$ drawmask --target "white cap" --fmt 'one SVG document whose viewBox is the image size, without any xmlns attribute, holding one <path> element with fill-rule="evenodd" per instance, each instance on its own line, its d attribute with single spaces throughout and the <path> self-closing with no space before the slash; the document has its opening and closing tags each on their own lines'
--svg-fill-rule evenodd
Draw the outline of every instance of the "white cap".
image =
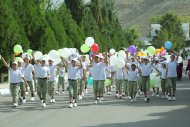
<svg viewBox="0 0 190 127">
<path fill-rule="evenodd" d="M 72 61 L 78 62 L 78 60 L 79 59 L 76 58 L 72 59 Z"/>
<path fill-rule="evenodd" d="M 155 57 L 155 61 L 159 61 L 159 58 L 157 57 Z"/>
<path fill-rule="evenodd" d="M 23 63 L 24 61 L 21 57 L 18 61 L 18 62 Z"/>
<path fill-rule="evenodd" d="M 143 57 L 143 59 L 149 60 L 149 58 L 147 57 Z"/>
<path fill-rule="evenodd" d="M 42 61 L 46 61 L 46 59 L 47 58 L 43 57 L 39 60 Z"/>
<path fill-rule="evenodd" d="M 14 64 L 18 65 L 18 63 L 17 62 L 13 62 L 12 65 Z"/>
</svg>

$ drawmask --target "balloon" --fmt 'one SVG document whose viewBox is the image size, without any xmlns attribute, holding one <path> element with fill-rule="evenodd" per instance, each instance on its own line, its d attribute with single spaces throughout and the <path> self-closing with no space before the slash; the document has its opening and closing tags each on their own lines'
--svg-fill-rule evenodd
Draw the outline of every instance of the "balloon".
<svg viewBox="0 0 190 127">
<path fill-rule="evenodd" d="M 171 49 L 172 47 L 172 42 L 168 41 L 166 41 L 164 45 L 165 48 L 167 49 Z"/>
<path fill-rule="evenodd" d="M 104 84 L 106 87 L 110 85 L 111 84 L 111 80 L 107 79 L 104 81 Z"/>
<path fill-rule="evenodd" d="M 99 51 L 99 47 L 98 44 L 94 43 L 91 47 L 91 50 L 96 53 Z"/>
<path fill-rule="evenodd" d="M 20 57 L 16 57 L 15 60 L 15 62 L 19 63 L 17 62 L 22 58 Z"/>
<path fill-rule="evenodd" d="M 160 56 L 164 56 L 166 53 L 167 52 L 163 51 L 160 53 Z"/>
<path fill-rule="evenodd" d="M 13 49 L 15 53 L 19 53 L 23 52 L 22 47 L 23 46 L 16 44 L 18 45 L 15 45 Z"/>
<path fill-rule="evenodd" d="M 37 50 L 34 54 L 34 56 L 36 60 L 40 60 L 41 59 L 43 55 L 42 52 L 38 51 Z"/>
<path fill-rule="evenodd" d="M 80 48 L 81 52 L 83 53 L 87 53 L 90 49 L 90 48 L 87 44 L 83 44 Z"/>
<path fill-rule="evenodd" d="M 85 41 L 85 44 L 89 47 L 93 46 L 93 45 L 95 41 L 94 42 L 94 38 L 90 37 L 87 37 Z"/>
<path fill-rule="evenodd" d="M 21 53 L 15 53 L 15 56 L 17 56 Z"/>
<path fill-rule="evenodd" d="M 69 55 L 70 57 L 72 53 L 71 52 L 68 48 L 63 48 L 62 53 L 61 51 L 61 56 L 65 58 L 65 59 L 69 57 Z"/>
<path fill-rule="evenodd" d="M 114 72 L 115 71 L 118 71 L 119 70 L 125 66 L 125 61 L 121 59 L 117 58 L 117 61 L 113 67 Z"/>
<path fill-rule="evenodd" d="M 160 52 L 164 51 L 165 49 L 166 48 L 162 47 L 160 48 Z"/>
<path fill-rule="evenodd" d="M 113 66 L 116 64 L 117 60 L 118 60 L 116 55 L 114 55 L 110 57 L 110 65 Z"/>
<path fill-rule="evenodd" d="M 61 62 L 61 60 L 59 56 L 58 58 L 54 59 L 53 58 L 54 64 L 60 64 Z"/>
<path fill-rule="evenodd" d="M 28 54 L 32 55 L 32 52 L 34 52 L 30 49 L 28 49 L 27 52 Z"/>
<path fill-rule="evenodd" d="M 60 57 L 59 53 L 55 50 L 51 50 L 48 54 L 48 56 L 52 59 L 58 59 Z"/>
<path fill-rule="evenodd" d="M 120 50 L 118 54 L 118 58 L 124 60 L 126 59 L 126 56 L 125 51 L 121 50 Z"/>
<path fill-rule="evenodd" d="M 150 55 L 154 55 L 155 53 L 155 48 L 153 46 L 149 46 L 147 49 L 148 54 Z"/>
<path fill-rule="evenodd" d="M 141 52 L 138 52 L 137 56 L 142 56 Z"/>
<path fill-rule="evenodd" d="M 91 85 L 92 87 L 93 83 L 93 77 L 90 77 L 90 79 L 89 77 L 87 81 L 88 85 Z"/>
<path fill-rule="evenodd" d="M 150 87 L 154 87 L 156 78 L 156 73 L 151 73 L 150 76 Z"/>
<path fill-rule="evenodd" d="M 109 53 L 112 54 L 116 53 L 115 52 L 115 49 L 111 48 L 113 49 L 110 49 Z"/>
<path fill-rule="evenodd" d="M 136 51 L 136 47 L 133 45 L 132 45 L 128 47 L 128 51 L 132 54 L 134 54 Z"/>
</svg>

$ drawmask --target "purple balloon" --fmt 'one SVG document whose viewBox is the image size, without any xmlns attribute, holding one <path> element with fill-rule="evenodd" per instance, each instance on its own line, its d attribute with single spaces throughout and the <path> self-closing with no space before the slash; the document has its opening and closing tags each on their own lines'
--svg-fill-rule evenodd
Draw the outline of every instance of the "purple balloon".
<svg viewBox="0 0 190 127">
<path fill-rule="evenodd" d="M 129 50 L 130 54 L 134 54 L 136 51 L 136 47 L 133 45 L 132 45 L 128 47 L 128 52 Z"/>
</svg>

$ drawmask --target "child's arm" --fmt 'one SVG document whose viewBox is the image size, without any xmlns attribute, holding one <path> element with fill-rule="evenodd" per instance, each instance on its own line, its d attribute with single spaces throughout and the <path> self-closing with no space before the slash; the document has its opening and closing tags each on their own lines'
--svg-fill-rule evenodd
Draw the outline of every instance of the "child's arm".
<svg viewBox="0 0 190 127">
<path fill-rule="evenodd" d="M 3 57 L 1 55 L 1 58 L 4 64 L 8 69 L 9 67 L 7 63 Z"/>
</svg>

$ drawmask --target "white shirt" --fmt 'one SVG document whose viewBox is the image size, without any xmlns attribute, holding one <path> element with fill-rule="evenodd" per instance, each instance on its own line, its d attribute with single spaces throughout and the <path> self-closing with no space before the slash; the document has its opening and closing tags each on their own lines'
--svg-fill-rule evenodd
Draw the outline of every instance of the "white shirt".
<svg viewBox="0 0 190 127">
<path fill-rule="evenodd" d="M 64 77 L 65 75 L 65 68 L 63 67 L 59 69 L 59 75 L 60 77 Z"/>
<path fill-rule="evenodd" d="M 37 65 L 39 68 L 39 78 L 47 78 L 50 73 L 50 71 L 48 67 L 47 66 L 43 66 L 43 68 L 41 65 Z"/>
<path fill-rule="evenodd" d="M 125 68 L 124 70 L 124 79 L 127 80 L 128 80 L 128 72 Z"/>
<path fill-rule="evenodd" d="M 35 72 L 35 77 L 39 78 L 37 77 L 39 77 L 39 72 L 40 74 L 39 70 L 40 70 L 38 65 L 36 64 L 32 65 L 34 66 Z"/>
<path fill-rule="evenodd" d="M 48 67 L 50 71 L 50 79 L 48 80 L 53 81 L 55 81 L 56 73 L 57 69 L 57 65 L 53 65 L 51 66 L 49 65 Z"/>
<path fill-rule="evenodd" d="M 77 80 L 78 78 L 78 73 L 80 69 L 79 67 L 73 67 L 71 63 L 69 63 L 68 66 L 68 79 Z"/>
<path fill-rule="evenodd" d="M 10 76 L 10 83 L 19 83 L 20 82 L 20 78 L 23 77 L 24 77 L 21 72 L 21 71 L 17 69 L 18 70 L 14 70 L 11 68 L 9 68 Z"/>
<path fill-rule="evenodd" d="M 161 67 L 161 64 L 158 63 L 158 64 L 155 65 L 154 63 L 152 68 L 152 73 L 158 73 L 158 71 L 157 70 L 160 70 Z M 155 69 L 155 68 L 157 68 Z M 156 70 L 156 69 L 158 69 Z"/>
<path fill-rule="evenodd" d="M 34 71 L 34 68 L 32 64 L 28 64 L 25 68 L 25 64 L 24 67 L 24 77 L 26 80 L 27 81 L 32 81 L 33 80 L 33 76 L 32 72 Z"/>
<path fill-rule="evenodd" d="M 20 74 L 24 75 L 24 69 L 21 65 L 21 67 L 18 67 L 18 70 L 22 73 Z M 24 82 L 21 76 L 19 82 Z"/>
<path fill-rule="evenodd" d="M 106 66 L 105 68 L 106 74 L 106 78 L 111 78 L 112 67 L 110 66 Z"/>
<path fill-rule="evenodd" d="M 133 71 L 131 70 L 133 69 L 129 69 L 128 77 L 128 81 L 137 81 L 138 71 L 137 69 Z"/>
<path fill-rule="evenodd" d="M 117 71 L 116 70 L 115 78 L 118 79 L 124 79 L 124 72 L 123 68 L 121 69 Z"/>
<path fill-rule="evenodd" d="M 167 72 L 167 77 L 177 77 L 177 69 L 176 71 L 177 66 L 177 62 L 175 61 L 171 62 L 171 61 L 167 63 L 168 73 Z"/>
<path fill-rule="evenodd" d="M 105 70 L 105 66 L 104 62 L 95 63 L 94 61 L 92 69 L 92 75 L 94 80 L 105 80 L 106 78 Z"/>
<path fill-rule="evenodd" d="M 160 70 L 161 74 L 161 77 L 160 75 L 161 79 L 166 79 L 166 69 L 161 68 Z"/>
<path fill-rule="evenodd" d="M 152 66 L 151 63 L 148 63 L 146 66 L 143 62 L 140 67 L 142 74 L 142 76 L 150 76 Z"/>
</svg>

